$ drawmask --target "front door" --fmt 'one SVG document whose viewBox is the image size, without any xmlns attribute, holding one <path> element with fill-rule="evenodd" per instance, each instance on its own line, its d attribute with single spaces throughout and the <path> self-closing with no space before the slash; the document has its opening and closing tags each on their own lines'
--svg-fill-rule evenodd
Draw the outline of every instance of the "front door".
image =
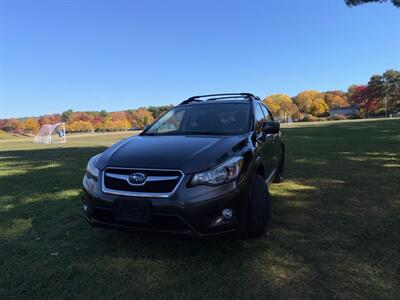
<svg viewBox="0 0 400 300">
<path fill-rule="evenodd" d="M 255 103 L 254 110 L 255 108 L 255 116 L 256 128 L 255 128 L 257 144 L 257 156 L 261 157 L 265 172 L 267 178 L 270 175 L 275 166 L 275 161 L 276 151 L 274 146 L 275 144 L 275 139 L 273 136 L 269 136 L 265 139 L 262 138 L 263 136 L 262 128 L 267 119 L 263 112 L 260 104 Z"/>
</svg>

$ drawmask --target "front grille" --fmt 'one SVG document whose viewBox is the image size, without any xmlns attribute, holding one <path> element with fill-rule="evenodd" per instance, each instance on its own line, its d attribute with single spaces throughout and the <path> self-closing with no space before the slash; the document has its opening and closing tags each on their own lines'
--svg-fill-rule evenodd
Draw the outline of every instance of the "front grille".
<svg viewBox="0 0 400 300">
<path fill-rule="evenodd" d="M 138 196 L 146 194 L 153 195 L 168 195 L 174 192 L 183 177 L 183 172 L 176 170 L 158 170 L 138 169 L 108 168 L 104 171 L 103 178 L 103 191 L 107 193 L 129 195 L 138 195 Z M 137 173 L 145 175 L 145 182 L 137 184 L 130 180 L 130 175 Z"/>
</svg>

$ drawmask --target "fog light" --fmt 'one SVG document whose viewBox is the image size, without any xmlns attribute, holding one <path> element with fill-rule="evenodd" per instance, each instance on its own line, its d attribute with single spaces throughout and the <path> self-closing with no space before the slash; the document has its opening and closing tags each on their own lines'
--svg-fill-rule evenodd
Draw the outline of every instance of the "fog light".
<svg viewBox="0 0 400 300">
<path fill-rule="evenodd" d="M 231 209 L 225 208 L 227 209 L 223 209 L 222 214 L 222 215 L 224 219 L 224 220 L 228 220 L 232 219 L 233 215 L 233 211 Z"/>
</svg>

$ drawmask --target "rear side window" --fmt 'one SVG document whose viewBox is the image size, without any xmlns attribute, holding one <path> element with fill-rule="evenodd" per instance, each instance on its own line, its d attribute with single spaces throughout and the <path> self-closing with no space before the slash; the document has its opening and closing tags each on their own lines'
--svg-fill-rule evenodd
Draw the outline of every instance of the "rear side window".
<svg viewBox="0 0 400 300">
<path fill-rule="evenodd" d="M 263 105 L 261 105 L 262 109 L 267 120 L 268 121 L 274 121 L 274 119 L 270 111 Z"/>
<path fill-rule="evenodd" d="M 255 104 L 254 109 L 255 107 L 255 115 L 256 123 L 256 127 L 255 129 L 257 133 L 261 132 L 261 131 L 266 120 L 265 116 L 260 105 L 259 104 Z"/>
</svg>

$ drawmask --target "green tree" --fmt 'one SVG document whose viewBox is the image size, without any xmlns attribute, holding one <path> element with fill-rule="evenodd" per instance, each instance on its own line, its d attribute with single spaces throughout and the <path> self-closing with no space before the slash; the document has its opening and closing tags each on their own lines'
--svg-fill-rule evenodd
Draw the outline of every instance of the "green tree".
<svg viewBox="0 0 400 300">
<path fill-rule="evenodd" d="M 386 108 L 390 111 L 396 110 L 400 109 L 400 72 L 395 70 L 389 70 L 381 75 L 373 75 L 370 79 L 368 83 L 368 88 L 370 92 L 371 97 L 377 99 L 380 108 Z"/>
<path fill-rule="evenodd" d="M 389 111 L 390 110 L 400 110 L 400 71 L 393 70 L 389 70 L 382 74 L 384 83 L 384 87 L 383 91 L 385 95 L 387 102 Z"/>
<path fill-rule="evenodd" d="M 355 84 L 353 84 L 348 87 L 347 95 L 347 99 L 350 105 L 353 105 L 354 104 L 353 100 L 353 96 L 356 91 L 357 85 Z"/>
<path fill-rule="evenodd" d="M 104 118 L 108 117 L 109 113 L 107 111 L 103 110 L 101 110 L 100 113 L 100 115 Z"/>
<path fill-rule="evenodd" d="M 158 118 L 166 112 L 172 109 L 173 105 L 166 105 L 162 106 L 149 106 L 148 109 L 153 115 L 153 116 L 156 120 Z"/>
<path fill-rule="evenodd" d="M 65 111 L 61 114 L 61 118 L 63 122 L 69 122 L 70 120 L 71 114 L 72 116 L 73 111 L 74 110 L 70 109 L 66 111 Z"/>
<path fill-rule="evenodd" d="M 385 82 L 383 76 L 379 75 L 373 75 L 370 79 L 368 83 L 368 87 L 371 92 L 372 96 L 373 94 L 375 98 L 380 98 L 384 97 L 386 88 L 385 86 Z"/>
<path fill-rule="evenodd" d="M 386 2 L 389 0 L 345 0 L 345 3 L 349 6 L 355 6 L 367 3 L 373 3 L 371 2 L 380 3 Z M 400 0 L 390 0 L 394 6 L 399 7 L 400 7 Z"/>
</svg>

